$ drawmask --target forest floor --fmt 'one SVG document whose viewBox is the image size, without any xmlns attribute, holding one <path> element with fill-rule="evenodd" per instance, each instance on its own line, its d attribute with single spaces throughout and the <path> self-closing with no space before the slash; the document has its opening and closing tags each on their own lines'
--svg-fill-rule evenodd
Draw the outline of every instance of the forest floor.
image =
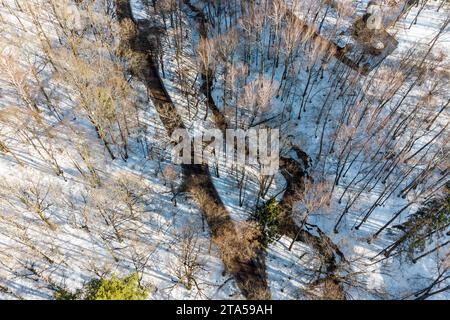
<svg viewBox="0 0 450 320">
<path fill-rule="evenodd" d="M 184 182 L 182 184 L 183 191 L 189 192 L 194 195 L 205 217 L 211 231 L 213 240 L 218 246 L 222 256 L 227 258 L 223 260 L 226 270 L 234 276 L 238 285 L 246 299 L 269 299 L 270 295 L 265 274 L 265 258 L 264 251 L 257 247 L 252 249 L 237 233 L 233 223 L 211 180 L 210 173 L 207 165 L 186 165 L 182 165 Z M 142 30 L 136 23 L 137 33 L 136 39 L 131 39 L 131 48 L 146 55 L 149 65 L 142 65 L 139 70 L 132 70 L 139 75 L 144 75 L 143 80 L 149 89 L 156 108 L 170 137 L 175 129 L 184 128 L 182 121 L 165 88 L 158 71 L 158 65 L 154 60 L 155 44 L 148 44 L 148 30 Z M 123 1 L 117 9 L 120 22 L 126 19 L 133 20 L 131 5 L 129 1 Z M 232 248 L 229 247 L 230 243 L 220 243 L 224 236 L 233 238 L 236 242 Z M 251 251 L 248 257 L 242 257 L 242 251 Z"/>
<path fill-rule="evenodd" d="M 334 10 L 341 1 L 334 1 L 329 12 L 324 14 L 323 27 L 315 39 L 324 39 L 335 54 L 331 62 L 311 79 L 314 90 L 304 89 L 311 71 L 309 59 L 300 63 L 287 87 L 293 94 L 286 100 L 272 92 L 269 108 L 257 120 L 266 125 L 283 129 L 280 168 L 263 197 L 259 197 L 261 179 L 255 167 L 245 166 L 243 183 L 238 173 L 221 162 L 215 165 L 172 165 L 173 142 L 170 137 L 175 129 L 185 128 L 193 138 L 212 128 L 223 131 L 235 125 L 224 97 L 224 70 L 218 67 L 216 78 L 208 77 L 199 57 L 199 44 L 207 40 L 212 42 L 228 24 L 201 0 L 182 0 L 177 8 L 175 21 L 154 13 L 150 1 L 134 0 L 120 1 L 113 19 L 133 21 L 133 37 L 128 38 L 130 25 L 121 25 L 125 41 L 118 49 L 129 46 L 137 64 L 126 61 L 131 52 L 108 52 L 104 65 L 91 65 L 89 45 L 97 35 L 89 35 L 79 44 L 81 55 L 88 63 L 83 70 L 104 82 L 103 67 L 113 60 L 124 64 L 122 72 L 133 93 L 131 103 L 138 112 L 126 116 L 139 124 L 130 131 L 128 156 L 122 155 L 118 144 L 111 149 L 116 156 L 113 160 L 84 112 L 78 111 L 81 99 L 76 86 L 70 87 L 45 59 L 43 32 L 55 50 L 58 67 L 70 65 L 64 61 L 65 41 L 48 7 L 18 8 L 17 1 L 7 0 L 0 5 L 0 61 L 12 69 L 0 72 L 0 142 L 6 141 L 11 153 L 0 152 L 0 299 L 52 299 L 56 289 L 80 289 L 90 279 L 106 275 L 138 272 L 142 283 L 150 290 L 149 299 L 353 299 L 411 299 L 414 293 L 430 284 L 440 270 L 439 263 L 445 253 L 442 249 L 414 263 L 399 255 L 384 259 L 376 256 L 399 236 L 399 230 L 387 228 L 376 238 L 370 238 L 421 190 L 402 199 L 396 195 L 383 199 L 387 188 L 397 183 L 395 179 L 376 183 L 361 191 L 354 169 L 367 166 L 362 176 L 378 167 L 377 159 L 367 164 L 356 155 L 353 168 L 344 174 L 326 209 L 314 211 L 304 220 L 300 213 L 312 183 L 333 182 L 339 163 L 334 154 L 325 154 L 344 103 L 359 95 L 366 81 L 389 67 L 401 64 L 402 55 L 413 47 L 426 47 L 445 18 L 434 2 L 427 5 L 415 23 L 416 8 L 398 24 L 386 26 L 386 33 L 399 43 L 395 49 L 365 71 L 353 63 L 336 44 L 336 24 L 348 28 L 358 15 L 341 22 Z M 254 244 L 259 235 L 253 228 L 255 209 L 272 198 L 276 199 L 282 216 L 278 237 L 265 248 Z M 282 65 L 272 74 L 271 64 L 259 69 L 257 56 L 251 56 L 248 71 L 250 85 L 262 78 L 282 83 Z M 17 86 L 24 92 L 28 89 L 42 111 L 42 123 L 34 123 L 31 115 L 22 116 Z M 130 194 L 122 191 L 124 180 L 141 195 L 136 216 L 124 218 Z M 352 74 L 356 69 L 362 76 L 352 88 L 344 91 L 330 80 Z M 403 115 L 416 105 L 425 88 L 414 88 L 404 102 Z M 417 150 L 449 120 L 445 109 L 431 131 L 420 139 Z M 34 195 L 45 209 L 41 216 L 24 204 Z M 351 142 L 369 149 L 375 144 L 363 133 Z M 399 224 L 418 207 L 417 201 L 393 222 Z M 92 185 L 88 168 L 92 164 L 102 183 Z M 439 48 L 444 53 L 450 53 L 449 38 L 445 33 Z M 355 228 L 374 203 L 373 213 L 360 228 Z M 357 1 L 356 14 L 364 12 L 368 1 Z M 36 70 L 43 92 L 29 78 Z M 64 173 L 57 175 L 50 166 L 56 160 Z M 60 119 L 47 108 L 53 104 L 60 108 Z M 111 20 L 98 30 L 119 28 Z M 301 11 L 294 15 L 290 12 L 289 18 L 305 21 Z M 444 291 L 433 298 L 448 299 L 450 294 Z M 349 210 L 348 205 L 355 196 L 359 199 Z M 410 169 L 405 165 L 397 169 L 400 173 Z M 27 138 L 25 128 L 35 135 Z M 262 33 L 264 42 L 272 36 Z M 391 109 L 402 97 L 395 97 Z M 193 270 L 184 270 L 191 262 Z M 25 39 L 25 45 L 14 39 Z M 245 43 L 236 45 L 242 51 Z M 442 53 L 444 63 L 449 56 Z M 318 172 L 322 178 L 314 182 Z M 186 256 L 195 258 L 186 262 Z"/>
</svg>

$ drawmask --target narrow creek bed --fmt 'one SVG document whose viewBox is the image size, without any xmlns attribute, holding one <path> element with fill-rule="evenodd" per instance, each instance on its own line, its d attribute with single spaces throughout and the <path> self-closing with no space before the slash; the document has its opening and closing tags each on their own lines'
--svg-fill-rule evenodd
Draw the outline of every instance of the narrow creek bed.
<svg viewBox="0 0 450 320">
<path fill-rule="evenodd" d="M 243 295 L 248 299 L 270 299 L 270 292 L 268 288 L 265 270 L 264 251 L 259 248 L 245 248 L 249 246 L 237 235 L 235 226 L 212 183 L 207 165 L 183 165 L 184 189 L 192 194 L 201 208 L 210 229 L 213 241 L 219 248 L 226 271 L 233 275 Z M 119 21 L 122 27 L 127 28 L 131 21 L 134 27 L 134 36 L 128 39 L 122 39 L 122 45 L 127 47 L 146 58 L 137 70 L 130 70 L 133 74 L 145 83 L 160 117 L 169 135 L 177 128 L 184 128 L 184 125 L 173 104 L 160 78 L 157 66 L 152 54 L 152 45 L 148 40 L 148 30 L 141 28 L 137 22 L 133 19 L 131 6 L 129 1 L 119 1 L 116 8 Z M 232 247 L 222 239 L 233 239 Z M 254 251 L 253 254 L 241 254 L 246 250 Z"/>
<path fill-rule="evenodd" d="M 325 289 L 325 296 L 334 299 L 344 299 L 346 298 L 339 274 L 339 267 L 341 263 L 346 264 L 346 260 L 343 254 L 327 235 L 317 226 L 312 227 L 316 232 L 317 236 L 304 228 L 300 228 L 294 220 L 292 216 L 293 207 L 294 203 L 302 199 L 298 197 L 305 188 L 304 180 L 308 178 L 307 171 L 310 161 L 309 156 L 302 150 L 296 146 L 292 146 L 292 150 L 296 153 L 299 162 L 291 158 L 281 157 L 280 170 L 287 183 L 282 199 L 279 204 L 282 213 L 280 228 L 281 233 L 298 242 L 302 242 L 311 247 L 319 254 L 325 265 L 325 276 L 318 279 L 311 285 L 316 286 L 323 285 Z M 204 82 L 201 88 L 208 101 L 208 105 L 213 112 L 217 126 L 223 131 L 230 127 L 227 122 L 226 118 L 217 107 L 212 95 L 212 79 L 209 79 L 210 84 L 206 85 L 207 78 L 203 69 L 202 74 L 202 78 Z M 192 4 L 190 0 L 183 0 L 186 5 L 194 14 L 192 15 L 197 25 L 199 34 L 203 38 L 208 38 L 208 32 L 207 19 L 204 13 Z M 265 259 L 262 253 L 260 259 Z"/>
</svg>

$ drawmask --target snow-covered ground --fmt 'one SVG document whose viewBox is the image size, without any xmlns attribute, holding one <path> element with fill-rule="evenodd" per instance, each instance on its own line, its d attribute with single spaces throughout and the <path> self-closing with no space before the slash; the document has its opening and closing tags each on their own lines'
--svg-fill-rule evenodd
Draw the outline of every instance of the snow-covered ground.
<svg viewBox="0 0 450 320">
<path fill-rule="evenodd" d="M 0 154 L 0 299 L 51 299 L 55 288 L 65 288 L 72 291 L 81 287 L 88 281 L 104 274 L 125 275 L 138 270 L 143 284 L 150 289 L 150 299 L 193 299 L 197 298 L 230 299 L 241 296 L 228 276 L 223 274 L 223 266 L 215 248 L 210 243 L 207 227 L 202 229 L 201 213 L 193 202 L 184 195 L 177 196 L 177 207 L 172 202 L 171 190 L 167 181 L 178 185 L 181 173 L 176 168 L 175 179 L 164 179 L 164 168 L 171 165 L 170 143 L 143 84 L 131 81 L 143 131 L 133 132 L 130 142 L 130 155 L 126 162 L 120 158 L 112 161 L 84 115 L 74 111 L 78 100 L 68 96 L 71 89 L 60 85 L 57 74 L 47 66 L 41 71 L 42 81 L 51 84 L 51 97 L 57 99 L 63 111 L 62 124 L 49 113 L 43 114 L 43 121 L 52 128 L 51 138 L 43 137 L 43 145 L 53 149 L 55 158 L 64 173 L 64 177 L 57 177 L 38 153 L 44 147 L 32 148 L 17 132 L 22 127 L 6 126 L 9 108 L 23 106 L 10 89 L 8 74 L 0 71 L 1 92 L 0 99 L 1 136 L 17 159 L 10 154 Z M 14 1 L 6 1 L 6 5 L 0 5 L 0 15 L 3 27 L 1 41 L 6 40 L 8 46 L 1 46 L 2 59 L 9 53 L 18 67 L 26 54 L 42 55 L 36 31 L 26 11 L 18 11 Z M 122 239 L 118 240 L 112 227 L 97 209 L 101 203 L 106 208 L 119 214 L 124 210 L 121 195 L 115 187 L 121 182 L 136 186 L 142 193 L 135 218 L 119 216 Z M 193 231 L 198 239 L 194 249 L 198 251 L 200 267 L 197 272 L 198 286 L 189 291 L 176 279 L 181 266 L 183 237 Z M 22 195 L 30 195 L 32 185 L 43 198 L 43 204 L 50 206 L 46 212 L 52 227 L 48 226 L 23 204 L 12 190 L 23 190 Z M 83 166 L 77 148 L 88 150 L 101 181 L 102 186 L 92 186 L 81 175 L 73 163 Z M 53 42 L 58 42 L 50 24 L 44 25 Z M 16 46 L 13 39 L 28 39 L 27 46 Z M 47 7 L 34 13 L 44 22 Z M 24 63 L 22 71 L 28 73 L 30 67 Z M 22 29 L 17 27 L 19 19 L 24 24 Z M 11 12 L 18 14 L 16 19 Z"/>
<path fill-rule="evenodd" d="M 0 6 L 0 20 L 5 28 L 0 35 L 0 59 L 10 54 L 21 75 L 30 75 L 30 65 L 22 62 L 28 56 L 36 59 L 43 82 L 49 85 L 51 98 L 58 102 L 63 113 L 61 121 L 48 112 L 42 116 L 51 135 L 44 135 L 44 145 L 49 145 L 65 176 L 57 176 L 38 152 L 43 147 L 33 148 L 19 134 L 27 119 L 19 121 L 17 126 L 4 126 L 18 106 L 23 107 L 8 81 L 8 74 L 0 71 L 0 142 L 4 140 L 17 158 L 0 152 L 0 299 L 50 299 L 56 286 L 75 290 L 94 277 L 107 273 L 126 274 L 138 270 L 144 284 L 150 288 L 150 299 L 233 299 L 242 297 L 229 275 L 223 273 L 223 266 L 215 247 L 211 246 L 207 226 L 203 226 L 201 213 L 188 194 L 178 195 L 176 207 L 172 200 L 170 182 L 180 184 L 180 169 L 175 167 L 176 179 L 164 179 L 164 168 L 171 167 L 170 146 L 161 122 L 143 84 L 132 80 L 131 86 L 135 94 L 133 102 L 138 106 L 142 130 L 137 130 L 130 136 L 130 157 L 126 161 L 119 158 L 112 161 L 85 115 L 75 110 L 79 97 L 71 98 L 72 88 L 61 86 L 58 81 L 60 76 L 48 65 L 39 63 L 42 52 L 38 34 L 29 13 L 17 10 L 14 0 L 6 0 L 6 6 Z M 359 230 L 352 228 L 360 221 L 361 215 L 378 199 L 383 184 L 374 185 L 370 192 L 364 191 L 343 219 L 338 235 L 332 231 L 339 214 L 345 209 L 346 201 L 339 203 L 338 199 L 355 174 L 352 168 L 333 194 L 330 209 L 313 213 L 307 222 L 319 226 L 340 248 L 349 262 L 352 284 L 346 288 L 350 297 L 357 299 L 409 298 L 412 293 L 428 285 L 436 273 L 437 263 L 445 254 L 444 248 L 414 264 L 395 257 L 376 264 L 371 259 L 394 239 L 395 234 L 387 229 L 374 243 L 367 244 L 368 238 L 406 204 L 408 199 L 391 196 L 379 206 Z M 162 80 L 192 137 L 199 135 L 208 128 L 215 128 L 211 111 L 205 121 L 205 98 L 200 92 L 199 58 L 196 50 L 199 39 L 196 23 L 191 15 L 183 14 L 183 51 L 177 54 L 174 42 L 175 30 L 169 26 L 167 35 L 163 36 L 165 76 Z M 317 254 L 308 246 L 297 242 L 289 252 L 290 238 L 283 237 L 268 247 L 266 260 L 268 281 L 273 299 L 301 299 L 307 297 L 306 291 L 318 262 Z M 399 47 L 379 68 L 396 65 L 410 47 L 426 46 L 446 17 L 444 11 L 436 12 L 434 2 L 426 8 L 415 24 L 408 28 L 415 16 L 414 7 L 408 17 L 387 31 L 399 41 Z M 292 120 L 282 125 L 292 141 L 314 159 L 318 153 L 320 136 L 316 134 L 318 112 L 326 97 L 331 67 L 314 88 L 315 93 L 300 120 Z M 237 222 L 249 219 L 254 208 L 258 191 L 257 171 L 250 167 L 242 207 L 236 176 L 221 162 L 218 176 L 212 173 L 213 181 L 232 218 Z M 114 229 L 104 220 L 99 203 L 111 210 L 124 211 L 115 188 L 123 179 L 136 183 L 143 193 L 138 215 L 121 223 L 123 239 L 118 239 Z M 198 236 L 197 248 L 201 267 L 197 272 L 198 287 L 188 290 L 175 278 L 179 270 L 183 239 L 191 231 Z M 24 190 L 29 193 L 33 185 L 45 195 L 51 228 L 25 206 L 11 190 Z M 80 163 L 79 146 L 89 150 L 103 186 L 90 185 L 73 164 Z M 315 163 L 311 171 L 323 171 L 332 182 L 336 164 L 335 158 Z M 175 75 L 182 70 L 187 72 L 185 80 L 201 101 L 184 96 Z M 57 43 L 57 37 L 44 7 L 37 14 L 52 42 Z M 152 12 L 139 0 L 132 0 L 133 14 L 136 19 L 148 19 Z M 277 174 L 266 199 L 281 192 L 286 184 L 282 175 Z M 336 30 L 349 21 L 331 16 L 325 21 L 324 31 Z M 449 33 L 445 33 L 437 46 L 446 55 L 442 65 L 448 67 Z M 270 109 L 263 115 L 268 117 L 281 113 L 284 103 L 274 96 Z M 418 85 L 404 102 L 406 109 L 413 106 L 423 88 Z M 425 143 L 433 133 L 449 120 L 447 109 L 431 132 L 421 138 Z M 216 103 L 222 111 L 221 81 L 219 77 L 214 94 Z M 398 224 L 419 206 L 413 205 L 398 218 Z M 364 10 L 367 1 L 357 1 L 357 12 Z M 450 299 L 449 292 L 443 292 L 433 298 Z M 13 39 L 26 39 L 26 45 L 16 44 Z M 306 79 L 306 72 L 300 69 L 298 79 Z M 282 70 L 277 70 L 275 80 L 280 81 Z M 330 113 L 330 124 L 339 115 Z M 299 97 L 305 82 L 299 81 Z M 24 76 L 24 83 L 36 81 Z M 359 192 L 356 184 L 354 190 L 347 195 Z M 38 97 L 42 98 L 42 93 L 32 92 Z M 199 6 L 202 1 L 191 1 Z M 338 111 L 340 102 L 335 101 Z"/>
<path fill-rule="evenodd" d="M 370 293 L 355 289 L 351 296 L 358 298 L 410 298 L 412 293 L 430 283 L 437 272 L 439 261 L 445 258 L 448 253 L 448 247 L 444 247 L 435 254 L 420 260 L 416 263 L 412 264 L 397 257 L 376 264 L 370 259 L 392 242 L 396 237 L 395 231 L 391 229 L 385 230 L 378 239 L 370 244 L 366 243 L 369 237 L 391 219 L 394 213 L 402 209 L 411 199 L 420 194 L 420 190 L 414 195 L 410 195 L 410 199 L 402 199 L 395 193 L 375 209 L 365 224 L 358 231 L 354 227 L 360 222 L 362 214 L 374 203 L 381 193 L 384 187 L 380 182 L 368 191 L 364 191 L 356 203 L 345 217 L 339 234 L 334 234 L 333 229 L 338 215 L 317 213 L 311 216 L 310 223 L 319 225 L 333 240 L 339 246 L 353 266 L 356 273 L 361 272 L 359 279 L 364 279 L 364 284 Z M 398 48 L 379 66 L 380 70 L 388 70 L 399 63 L 407 51 L 413 49 L 417 52 L 425 52 L 430 44 L 430 39 L 434 38 L 448 14 L 445 10 L 435 11 L 438 4 L 433 2 L 426 6 L 416 24 L 411 24 L 417 13 L 418 8 L 413 8 L 409 14 L 392 28 L 386 30 L 400 42 Z M 317 119 L 317 111 L 313 108 L 309 108 L 302 116 L 302 120 L 297 122 L 295 136 L 309 142 L 301 145 L 308 154 L 312 156 L 318 154 L 318 138 L 315 134 L 316 130 L 316 123 L 312 119 Z M 331 211 L 340 213 L 344 210 L 346 203 L 345 198 L 341 205 L 337 201 L 347 185 L 354 183 L 353 178 L 355 174 L 351 169 L 335 191 L 331 206 Z M 449 34 L 447 30 L 442 36 L 436 45 L 435 52 L 443 52 L 442 68 L 448 71 L 450 46 L 448 42 Z M 414 87 L 409 96 L 402 103 L 403 108 L 401 112 L 408 112 L 428 88 L 424 85 Z M 424 142 L 418 144 L 413 150 L 417 150 L 445 125 L 450 121 L 448 109 L 437 120 L 434 129 L 419 139 Z M 325 24 L 324 31 L 329 23 L 329 30 L 339 30 L 339 20 L 330 15 Z M 394 223 L 399 224 L 411 213 L 418 209 L 418 205 L 412 205 L 400 215 Z M 330 158 L 324 170 L 330 172 L 329 178 L 333 182 L 336 160 Z M 367 1 L 353 1 L 357 3 L 355 11 L 364 13 Z M 434 297 L 440 299 L 449 298 L 448 291 Z M 323 99 L 320 94 L 312 101 L 320 104 Z M 359 192 L 358 186 L 350 185 L 350 191 Z M 443 138 L 443 144 L 448 146 L 448 132 Z M 393 107 L 401 98 L 394 98 L 392 103 Z M 432 101 L 438 106 L 446 101 Z M 338 120 L 331 115 L 331 123 Z M 406 83 L 406 89 L 412 81 Z M 376 69 L 369 76 L 377 73 Z M 330 124 L 330 132 L 334 127 Z M 393 180 L 387 183 L 397 183 Z M 421 116 L 426 116 L 424 111 Z M 366 143 L 371 143 L 369 138 Z"/>
<path fill-rule="evenodd" d="M 352 179 L 356 173 L 352 168 L 335 189 L 330 207 L 324 212 L 315 212 L 307 222 L 320 226 L 323 231 L 332 238 L 350 262 L 353 284 L 349 286 L 349 295 L 354 298 L 410 298 L 412 293 L 432 282 L 440 261 L 446 258 L 448 247 L 444 247 L 434 254 L 419 260 L 415 265 L 396 256 L 378 264 L 373 258 L 397 237 L 397 233 L 388 227 L 374 242 L 368 244 L 369 237 L 391 219 L 393 214 L 403 208 L 407 203 L 420 194 L 420 190 L 405 199 L 398 197 L 396 193 L 384 200 L 381 206 L 378 206 L 358 231 L 354 227 L 360 222 L 362 214 L 377 201 L 384 187 L 380 182 L 367 191 L 363 191 L 342 221 L 338 235 L 333 232 L 333 227 L 346 204 L 345 199 L 342 204 L 337 201 L 347 185 L 353 183 Z M 301 294 L 308 268 L 308 255 L 312 255 L 307 247 L 296 244 L 292 253 L 288 251 L 289 239 L 283 238 L 270 246 L 267 260 L 268 268 L 267 272 L 274 298 L 299 298 Z M 387 31 L 399 41 L 399 45 L 395 52 L 385 60 L 379 70 L 390 68 L 404 58 L 404 54 L 413 48 L 420 52 L 426 49 L 431 39 L 435 36 L 446 17 L 445 11 L 436 12 L 436 4 L 430 4 L 425 9 L 415 24 L 408 28 L 415 16 L 418 9 L 413 8 L 407 17 Z M 315 93 L 300 120 L 293 120 L 283 125 L 296 144 L 314 159 L 318 152 L 320 136 L 317 136 L 318 126 L 316 122 L 319 106 L 323 104 L 330 84 L 327 80 L 332 68 L 330 66 L 325 72 L 324 79 L 316 84 Z M 331 16 L 325 20 L 324 30 L 338 30 L 341 24 L 350 24 L 346 18 L 355 16 L 364 12 L 367 2 L 357 1 L 358 7 L 347 16 L 338 18 Z M 438 118 L 431 132 L 423 135 L 413 151 L 418 149 L 433 137 L 449 120 L 448 109 Z M 426 85 L 415 87 L 403 102 L 401 112 L 405 113 L 411 109 L 426 89 Z M 329 157 L 323 169 L 323 162 L 316 163 L 312 171 L 319 170 L 329 174 L 329 179 L 333 182 L 336 160 Z M 219 190 L 226 190 L 225 198 L 229 209 L 232 213 L 239 209 L 234 201 L 234 206 L 229 204 L 229 199 L 237 198 L 237 192 L 233 194 L 232 189 L 215 180 Z M 337 122 L 340 100 L 333 101 L 336 110 L 329 115 L 329 128 L 324 135 L 330 137 L 334 129 L 333 121 Z M 447 31 L 440 39 L 435 51 L 447 53 L 450 49 Z M 219 108 L 223 110 L 221 97 L 222 91 L 220 77 L 215 86 L 215 101 Z M 414 204 L 402 213 L 394 223 L 401 223 L 407 216 L 418 208 L 418 204 Z M 274 97 L 269 115 L 278 114 L 283 103 Z M 300 71 L 298 92 L 302 93 L 302 81 L 308 76 Z M 448 54 L 443 54 L 442 68 L 448 68 Z M 350 186 L 348 195 L 356 195 L 360 188 Z M 444 292 L 434 298 L 448 298 L 448 293 Z M 394 97 L 392 103 L 393 107 L 401 99 Z M 377 78 L 376 70 L 367 76 Z M 280 79 L 281 75 L 278 70 L 274 79 Z M 191 1 L 201 7 L 202 1 Z M 446 100 L 434 101 L 437 106 Z M 245 215 L 239 214 L 239 219 L 245 219 Z M 168 58 L 166 62 L 169 66 L 172 59 Z M 405 83 L 406 89 L 413 80 Z M 407 184 L 405 181 L 398 189 Z M 199 36 L 193 36 L 194 42 Z M 367 137 L 361 136 L 361 142 Z M 191 27 L 186 29 L 193 30 L 191 19 Z M 328 35 L 332 38 L 336 33 Z M 387 183 L 397 183 L 393 180 Z M 276 187 L 272 194 L 276 194 Z M 307 3 L 304 8 L 309 8 Z M 265 76 L 270 77 L 270 72 Z M 443 139 L 445 144 L 446 134 Z M 366 143 L 371 143 L 369 138 Z"/>
</svg>

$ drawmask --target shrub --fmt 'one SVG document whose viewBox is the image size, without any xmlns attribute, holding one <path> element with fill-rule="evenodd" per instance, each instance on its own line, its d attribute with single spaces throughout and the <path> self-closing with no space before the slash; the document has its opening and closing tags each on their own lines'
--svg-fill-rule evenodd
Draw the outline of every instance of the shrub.
<svg viewBox="0 0 450 320">
<path fill-rule="evenodd" d="M 266 202 L 264 206 L 256 211 L 255 215 L 255 219 L 258 223 L 260 227 L 262 236 L 261 237 L 261 244 L 266 247 L 277 238 L 278 235 L 280 211 L 275 198 L 273 198 Z"/>
<path fill-rule="evenodd" d="M 62 288 L 57 290 L 53 295 L 55 300 L 135 300 L 145 300 L 148 295 L 148 290 L 139 284 L 139 277 L 137 273 L 134 273 L 124 278 L 119 278 L 114 275 L 109 279 L 102 278 L 98 279 L 93 279 L 86 284 L 84 286 L 82 290 L 78 290 L 74 293 Z"/>
<path fill-rule="evenodd" d="M 145 300 L 148 295 L 148 291 L 139 284 L 139 277 L 137 273 L 134 273 L 121 279 L 113 275 L 111 279 L 92 279 L 85 287 L 84 299 L 87 300 Z"/>
</svg>

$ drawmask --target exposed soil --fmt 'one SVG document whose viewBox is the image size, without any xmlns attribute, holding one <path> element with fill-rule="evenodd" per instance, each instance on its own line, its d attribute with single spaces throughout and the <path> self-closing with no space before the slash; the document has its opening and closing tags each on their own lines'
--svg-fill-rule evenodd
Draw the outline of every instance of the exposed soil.
<svg viewBox="0 0 450 320">
<path fill-rule="evenodd" d="M 283 234 L 299 242 L 305 243 L 314 249 L 320 256 L 321 263 L 325 266 L 325 275 L 319 278 L 310 286 L 315 287 L 322 286 L 324 299 L 337 299 L 342 300 L 346 299 L 345 293 L 342 285 L 339 273 L 341 264 L 346 264 L 346 260 L 343 254 L 337 246 L 319 227 L 310 225 L 309 230 L 303 229 L 295 222 L 292 216 L 293 207 L 294 203 L 301 200 L 301 195 L 305 187 L 305 179 L 309 179 L 307 172 L 310 161 L 307 154 L 295 146 L 293 148 L 300 162 L 290 158 L 281 158 L 281 172 L 285 178 L 287 183 L 286 190 L 279 204 L 282 212 L 281 225 L 280 229 Z M 317 235 L 310 232 L 314 229 Z"/>
<path fill-rule="evenodd" d="M 345 294 L 338 275 L 340 262 L 346 262 L 345 257 L 339 249 L 325 233 L 319 228 L 314 226 L 318 235 L 314 235 L 307 230 L 300 228 L 293 219 L 292 214 L 292 208 L 294 203 L 301 200 L 300 196 L 304 187 L 304 180 L 308 178 L 307 171 L 310 161 L 309 156 L 303 151 L 297 147 L 292 147 L 301 163 L 293 159 L 282 157 L 280 163 L 280 168 L 283 175 L 286 180 L 287 184 L 283 197 L 279 204 L 282 212 L 281 223 L 281 233 L 297 241 L 302 242 L 310 246 L 321 255 L 321 259 L 326 266 L 326 275 L 311 285 L 316 286 L 323 285 L 324 289 L 324 297 L 332 299 L 345 299 Z M 209 79 L 210 83 L 208 86 L 204 84 L 202 87 L 203 92 L 207 98 L 209 106 L 213 112 L 218 126 L 222 131 L 229 127 L 225 117 L 216 106 L 211 94 L 213 79 Z M 207 20 L 203 12 L 191 4 L 190 0 L 183 0 L 187 7 L 194 13 L 194 17 L 197 23 L 200 36 L 204 38 L 208 37 Z M 206 77 L 203 71 L 203 78 L 205 82 Z"/>
<path fill-rule="evenodd" d="M 213 242 L 218 246 L 225 268 L 234 278 L 243 295 L 248 299 L 270 299 L 270 291 L 267 284 L 265 269 L 265 261 L 262 257 L 263 249 L 256 249 L 253 255 L 242 255 L 248 243 L 242 241 L 236 231 L 235 226 L 217 192 L 212 182 L 207 165 L 182 165 L 185 191 L 189 191 L 199 205 L 209 226 Z M 126 25 L 131 23 L 134 27 L 133 37 L 123 39 L 123 48 L 128 47 L 135 53 L 140 55 L 143 59 L 139 64 L 130 70 L 134 75 L 146 84 L 157 111 L 169 135 L 177 128 L 184 128 L 184 125 L 160 78 L 157 64 L 152 53 L 154 48 L 148 37 L 153 30 L 140 24 L 133 19 L 131 7 L 128 0 L 117 1 L 116 7 L 118 19 L 124 29 L 124 34 L 129 34 Z M 233 240 L 233 245 L 222 241 L 224 238 Z"/>
<path fill-rule="evenodd" d="M 260 248 L 250 248 L 255 252 L 250 257 L 242 255 L 243 247 L 248 245 L 243 242 L 232 247 L 236 247 L 230 257 L 230 246 L 219 242 L 225 234 L 234 239 L 240 239 L 233 222 L 212 182 L 207 165 L 182 165 L 184 190 L 190 192 L 199 205 L 209 226 L 213 240 L 219 248 L 226 269 L 235 279 L 244 296 L 248 299 L 270 299 L 270 291 L 267 284 L 265 261 L 265 252 Z M 318 252 L 326 266 L 326 276 L 320 278 L 312 285 L 317 286 L 321 285 L 325 288 L 324 298 L 346 299 L 338 274 L 339 268 L 338 263 L 346 260 L 337 246 L 316 226 L 317 237 L 307 230 L 301 229 L 292 218 L 292 207 L 295 202 L 300 200 L 298 191 L 304 188 L 304 181 L 309 163 L 309 157 L 298 148 L 294 148 L 302 164 L 290 158 L 281 158 L 281 171 L 287 182 L 287 186 L 282 200 L 279 205 L 282 210 L 281 229 L 282 233 L 297 241 L 308 244 Z M 120 1 L 117 6 L 117 14 L 120 22 L 127 20 L 132 21 L 135 27 L 135 37 L 128 39 L 125 45 L 130 47 L 133 51 L 142 55 L 145 59 L 139 66 L 137 70 L 130 71 L 146 84 L 159 115 L 169 135 L 177 128 L 185 128 L 183 123 L 161 80 L 158 70 L 158 66 L 152 54 L 154 50 L 153 45 L 149 40 L 148 36 L 152 29 L 142 26 L 133 19 L 129 1 Z M 211 87 L 204 84 L 202 88 L 208 100 L 208 107 L 213 111 L 218 127 L 224 131 L 227 127 L 226 119 L 216 106 L 210 91 Z M 196 14 L 195 18 L 198 23 L 201 36 L 207 36 L 206 20 L 202 12 L 191 5 L 189 1 L 185 0 L 186 5 Z M 207 77 L 203 76 L 205 83 Z"/>
<path fill-rule="evenodd" d="M 343 47 L 339 46 L 335 42 L 324 37 L 315 30 L 315 28 L 310 26 L 295 14 L 285 5 L 283 5 L 286 17 L 292 21 L 295 21 L 301 28 L 305 34 L 313 34 L 313 38 L 319 40 L 327 45 L 326 51 L 334 53 L 334 57 L 342 63 L 348 66 L 362 75 L 366 75 L 371 71 L 396 49 L 398 42 L 384 30 L 380 30 L 376 38 L 378 42 L 382 42 L 385 46 L 383 50 L 375 50 L 373 46 L 363 37 L 352 35 L 352 30 L 348 30 L 348 36 L 352 36 L 357 45 L 356 46 L 350 45 Z M 335 1 L 329 0 L 327 2 L 331 7 L 336 8 L 336 4 Z"/>
</svg>

